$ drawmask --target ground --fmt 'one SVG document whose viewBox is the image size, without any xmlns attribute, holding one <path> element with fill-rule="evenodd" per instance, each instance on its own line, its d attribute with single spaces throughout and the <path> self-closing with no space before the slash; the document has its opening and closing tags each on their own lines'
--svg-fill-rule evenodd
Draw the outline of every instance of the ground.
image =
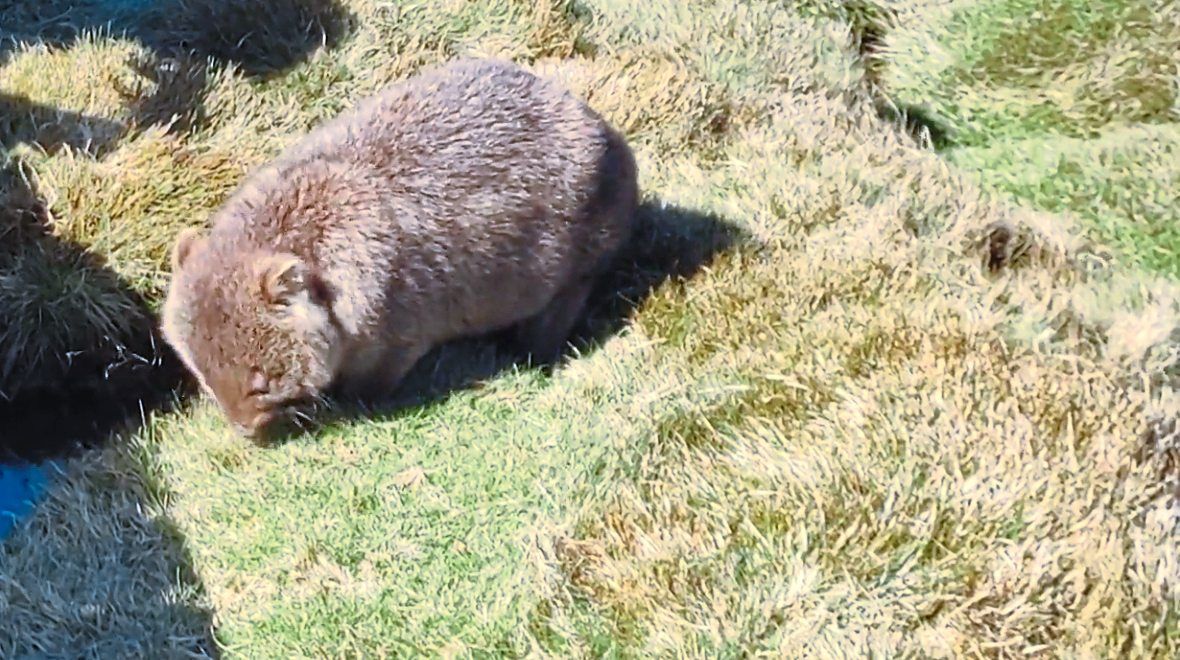
<svg viewBox="0 0 1180 660">
<path fill-rule="evenodd" d="M 1048 0 L 811 0 L 795 2 L 282 0 L 160 2 L 18 2 L 0 5 L 0 24 L 22 26 L 0 56 L 6 203 L 0 221 L 0 390 L 17 401 L 43 401 L 47 420 L 70 420 L 78 379 L 93 411 L 107 410 L 104 365 L 117 364 L 117 386 L 152 392 L 128 429 L 63 460 L 46 497 L 0 549 L 0 657 L 467 655 L 620 656 L 678 655 L 1176 657 L 1180 652 L 1180 398 L 1178 181 L 1180 12 L 1175 2 Z M 551 373 L 510 362 L 492 341 L 467 341 L 432 354 L 414 374 L 397 409 L 337 416 L 316 433 L 264 451 L 236 439 L 210 402 L 192 396 L 152 338 L 152 319 L 168 278 L 167 249 L 181 228 L 201 225 L 243 176 L 312 126 L 381 86 L 435 62 L 471 54 L 508 57 L 568 85 L 623 130 L 636 148 L 644 194 L 638 237 L 600 290 L 568 361 Z"/>
</svg>

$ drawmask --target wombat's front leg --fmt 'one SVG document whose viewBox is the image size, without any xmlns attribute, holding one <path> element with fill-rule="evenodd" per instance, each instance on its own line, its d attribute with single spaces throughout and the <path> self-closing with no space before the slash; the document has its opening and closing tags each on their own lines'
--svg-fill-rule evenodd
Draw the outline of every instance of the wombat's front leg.
<svg viewBox="0 0 1180 660">
<path fill-rule="evenodd" d="M 364 362 L 358 363 L 342 384 L 341 391 L 346 397 L 371 400 L 390 397 L 411 369 L 431 349 L 428 344 L 408 346 L 399 345 L 387 348 L 383 351 L 376 351 L 364 356 Z"/>
<path fill-rule="evenodd" d="M 518 349 L 530 357 L 534 364 L 547 364 L 557 361 L 565 351 L 570 333 L 583 312 L 595 281 L 589 277 L 584 277 L 569 284 L 559 291 L 543 310 L 537 315 L 519 324 L 515 330 L 515 339 Z"/>
</svg>

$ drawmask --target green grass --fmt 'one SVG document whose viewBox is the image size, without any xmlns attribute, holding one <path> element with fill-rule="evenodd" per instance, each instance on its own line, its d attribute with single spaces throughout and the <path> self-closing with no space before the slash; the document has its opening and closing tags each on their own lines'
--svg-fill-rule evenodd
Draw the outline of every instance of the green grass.
<svg viewBox="0 0 1180 660">
<path fill-rule="evenodd" d="M 1078 216 L 1097 239 L 1113 248 L 1120 257 L 1138 266 L 1180 278 L 1180 125 L 1145 125 L 1113 128 L 1092 139 L 1043 136 L 952 150 L 947 156 L 955 165 L 976 173 L 985 186 L 1002 191 L 1036 207 L 1057 213 L 1069 212 Z"/>
<path fill-rule="evenodd" d="M 38 137 L 13 147 L 49 210 L 42 222 L 53 242 L 100 257 L 114 295 L 157 303 L 167 281 L 167 247 L 181 227 L 201 225 L 242 176 L 324 117 L 425 64 L 472 52 L 510 57 L 565 83 L 628 133 L 636 149 L 645 197 L 642 231 L 613 278 L 628 299 L 597 301 L 593 326 L 612 327 L 612 312 L 631 310 L 622 327 L 551 374 L 506 364 L 493 345 L 471 341 L 431 356 L 414 375 L 410 389 L 470 385 L 390 412 L 336 419 L 320 432 L 265 451 L 237 440 L 209 401 L 154 413 L 107 448 L 72 460 L 51 497 L 0 550 L 0 655 L 168 656 L 217 648 L 227 657 L 788 655 L 1175 657 L 1179 640 L 1175 444 L 1180 303 L 1168 251 L 1176 204 L 1175 134 L 1167 116 L 1138 114 L 1105 91 L 1054 111 L 1094 123 L 1073 133 L 1047 131 L 1036 98 L 974 113 L 973 76 L 996 69 L 996 84 L 1045 91 L 1000 49 L 961 35 L 1027 33 L 1029 3 L 961 3 L 885 34 L 884 90 L 927 100 L 934 119 L 956 129 L 941 156 L 880 115 L 853 32 L 922 11 L 921 4 L 645 2 L 346 2 L 353 31 L 270 78 L 218 62 L 164 64 L 150 47 L 131 39 L 93 36 L 56 51 L 22 48 L 0 66 L 5 92 L 69 111 L 58 119 L 67 136 L 84 123 L 122 126 L 102 148 L 38 149 Z M 1061 29 L 1031 32 L 1088 41 L 1066 55 L 1032 42 L 1026 49 L 1059 72 L 1138 14 L 1108 3 L 1057 15 Z M 79 328 L 94 326 L 97 295 L 60 291 Z M 61 70 L 84 68 L 110 84 L 79 90 Z M 1170 28 L 1148 20 L 1129 44 L 1150 43 Z M 1162 76 L 1153 59 L 1132 60 L 1136 81 Z M 988 270 L 988 245 L 1004 231 L 998 270 Z M 48 276 L 0 253 L 27 282 Z M 927 44 L 963 52 L 939 64 Z M 1020 207 L 999 191 L 1029 200 L 1043 210 Z M 1127 258 L 1102 259 L 1109 246 Z"/>
<path fill-rule="evenodd" d="M 986 186 L 1040 209 L 1077 214 L 1087 234 L 1115 249 L 1118 256 L 1135 265 L 1175 277 L 1180 275 L 1180 243 L 1175 232 L 1175 144 L 1180 138 L 1180 87 L 1174 54 L 1180 49 L 1180 5 L 1166 0 L 1084 2 L 1080 0 L 987 0 L 976 2 L 871 2 L 858 5 L 865 29 L 880 35 L 874 58 L 882 92 L 902 109 L 917 113 L 931 125 L 948 158 Z"/>
</svg>

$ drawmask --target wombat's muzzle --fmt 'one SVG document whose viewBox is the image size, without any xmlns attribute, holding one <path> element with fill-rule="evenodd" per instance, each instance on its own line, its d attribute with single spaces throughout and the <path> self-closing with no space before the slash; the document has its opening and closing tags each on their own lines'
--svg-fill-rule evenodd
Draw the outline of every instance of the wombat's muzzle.
<svg viewBox="0 0 1180 660">
<path fill-rule="evenodd" d="M 299 413 L 294 406 L 288 406 L 280 409 L 260 412 L 253 418 L 249 424 L 235 423 L 234 428 L 242 436 L 260 445 L 270 444 L 304 430 L 298 419 Z"/>
</svg>

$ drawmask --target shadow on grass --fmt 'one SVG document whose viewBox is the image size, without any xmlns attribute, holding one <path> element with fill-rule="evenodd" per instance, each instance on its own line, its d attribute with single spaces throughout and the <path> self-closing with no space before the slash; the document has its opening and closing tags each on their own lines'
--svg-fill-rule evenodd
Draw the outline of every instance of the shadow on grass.
<svg viewBox="0 0 1180 660">
<path fill-rule="evenodd" d="M 114 432 L 134 426 L 147 412 L 169 407 L 182 383 L 179 363 L 158 336 L 147 303 L 96 255 L 51 233 L 48 209 L 18 160 L 8 159 L 0 175 L 0 346 L 0 461 L 23 461 L 65 456 L 76 450 L 101 443 Z M 85 140 L 95 121 L 55 112 L 59 129 Z"/>
<path fill-rule="evenodd" d="M 132 445 L 114 444 L 104 451 L 78 452 L 106 442 L 117 431 L 133 429 L 150 412 L 173 406 L 184 383 L 179 362 L 159 339 L 148 305 L 95 254 L 53 235 L 46 203 L 18 159 L 7 156 L 7 148 L 20 141 L 32 142 L 49 152 L 60 148 L 89 149 L 122 129 L 101 120 L 31 104 L 32 119 L 6 122 L 0 135 L 4 158 L 0 179 L 0 471 L 28 461 L 76 456 L 59 475 L 56 461 L 43 468 L 51 483 L 29 521 L 0 544 L 0 657 L 120 657 L 142 654 L 152 657 L 217 657 L 211 612 L 199 603 L 203 589 L 181 535 L 166 517 L 149 515 L 145 496 L 163 491 L 159 475 L 144 462 L 150 459 Z M 0 109 L 7 110 L 13 98 L 0 96 Z"/>
<path fill-rule="evenodd" d="M 625 327 L 634 312 L 658 286 L 671 280 L 691 277 L 746 237 L 737 226 L 717 216 L 655 201 L 647 201 L 638 210 L 634 234 L 599 281 L 571 335 L 563 361 L 578 355 L 590 354 Z M 364 418 L 397 416 L 413 408 L 440 402 L 454 392 L 477 387 L 483 382 L 513 368 L 530 368 L 529 362 L 512 347 L 509 330 L 482 336 L 454 341 L 437 348 L 420 360 L 397 391 L 383 401 L 345 402 L 317 417 L 317 425 Z M 549 369 L 554 365 L 542 365 L 534 368 Z"/>
<path fill-rule="evenodd" d="M 898 104 L 889 97 L 881 82 L 881 75 L 885 64 L 876 54 L 883 36 L 875 30 L 867 30 L 859 34 L 859 51 L 865 70 L 865 81 L 874 102 L 875 111 L 880 118 L 901 125 L 907 133 L 921 144 L 928 144 L 936 150 L 940 151 L 950 145 L 952 136 L 949 128 L 926 108 L 910 104 Z"/>
<path fill-rule="evenodd" d="M 857 51 L 864 69 L 865 81 L 875 101 L 875 108 L 879 117 L 902 125 L 909 134 L 921 143 L 930 145 L 936 150 L 941 150 L 948 146 L 951 136 L 948 128 L 926 109 L 919 106 L 894 103 L 883 88 L 882 78 L 886 62 L 881 53 L 884 47 L 887 26 L 897 18 L 888 8 L 858 0 L 851 0 L 845 4 L 849 14 L 847 19 L 852 30 Z"/>
<path fill-rule="evenodd" d="M 202 124 L 206 82 L 211 68 L 232 65 L 251 79 L 267 79 L 303 62 L 320 48 L 333 48 L 349 35 L 356 18 L 336 0 L 15 0 L 0 5 L 0 64 L 9 59 L 19 48 L 33 45 L 50 49 L 67 49 L 88 34 L 115 35 L 137 41 L 150 53 L 147 57 L 137 57 L 127 64 L 154 84 L 154 90 L 146 97 L 132 91 L 127 93 L 134 123 L 139 127 L 171 122 L 173 130 L 184 130 Z M 5 112 L 26 115 L 37 108 L 13 109 L 11 102 Z"/>
<path fill-rule="evenodd" d="M 900 123 L 908 133 L 922 144 L 928 144 L 937 151 L 941 151 L 951 145 L 951 136 L 949 128 L 925 109 L 919 106 L 909 105 L 896 105 L 877 101 L 877 111 L 881 117 L 892 122 Z"/>
<path fill-rule="evenodd" d="M 180 365 L 158 338 L 147 305 L 95 255 L 50 234 L 45 203 L 14 159 L 0 171 L 0 392 L 0 470 L 12 469 L 10 464 L 73 455 L 79 460 L 45 466 L 50 486 L 28 521 L 0 544 L 0 600 L 4 623 L 0 628 L 0 657 L 122 657 L 145 654 L 149 657 L 217 657 L 210 610 L 199 604 L 203 588 L 181 534 L 165 516 L 151 516 L 146 497 L 161 501 L 163 485 L 148 456 L 134 446 L 118 442 L 103 450 L 81 453 L 76 450 L 101 444 L 119 430 L 130 430 L 149 412 L 171 406 L 182 383 Z M 85 135 L 69 122 L 64 125 L 74 135 Z"/>
<path fill-rule="evenodd" d="M 25 97 L 0 90 L 0 149 L 9 150 L 21 143 L 34 144 L 51 156 L 67 145 L 74 149 L 98 155 L 126 134 L 126 127 L 121 123 L 97 117 L 88 117 L 79 113 L 37 103 Z"/>
<path fill-rule="evenodd" d="M 301 62 L 321 47 L 333 48 L 349 33 L 355 17 L 337 0 L 14 0 L 0 4 L 0 38 L 0 64 L 20 45 L 35 44 L 53 49 L 69 47 L 87 34 L 97 33 L 122 36 L 136 40 L 160 57 L 208 60 L 220 64 L 233 64 L 250 77 L 265 77 L 285 70 Z"/>
<path fill-rule="evenodd" d="M 156 468 L 143 462 L 143 454 L 122 446 L 89 453 L 66 465 L 62 473 L 52 470 L 50 489 L 31 517 L 19 525 L 12 537 L 0 543 L 0 597 L 5 625 L 0 626 L 0 657 L 123 658 L 220 657 L 214 635 L 213 618 L 184 539 L 170 519 L 152 512 L 144 501 L 163 498 Z"/>
</svg>

